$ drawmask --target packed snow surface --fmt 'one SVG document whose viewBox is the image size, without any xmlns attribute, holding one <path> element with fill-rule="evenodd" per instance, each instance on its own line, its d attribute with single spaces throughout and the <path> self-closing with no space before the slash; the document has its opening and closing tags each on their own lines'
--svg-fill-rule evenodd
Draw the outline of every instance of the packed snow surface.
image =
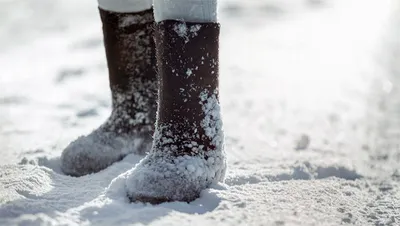
<svg viewBox="0 0 400 226">
<path fill-rule="evenodd" d="M 98 173 L 78 178 L 62 175 L 60 168 L 60 152 L 74 139 L 95 129 L 109 116 L 111 106 L 100 23 L 95 1 L 67 0 L 7 0 L 0 2 L 0 63 L 2 70 L 0 81 L 0 225 L 123 225 L 132 224 L 171 225 L 335 225 L 346 224 L 369 225 L 400 225 L 400 63 L 400 9 L 395 0 L 262 0 L 257 1 L 221 0 L 219 4 L 222 28 L 221 43 L 221 86 L 220 93 L 224 119 L 228 168 L 226 180 L 202 192 L 200 198 L 190 203 L 177 202 L 158 205 L 130 203 L 126 193 L 126 173 L 140 161 L 140 157 L 132 155 Z M 186 169 L 191 172 L 198 169 L 196 161 L 185 161 Z"/>
</svg>

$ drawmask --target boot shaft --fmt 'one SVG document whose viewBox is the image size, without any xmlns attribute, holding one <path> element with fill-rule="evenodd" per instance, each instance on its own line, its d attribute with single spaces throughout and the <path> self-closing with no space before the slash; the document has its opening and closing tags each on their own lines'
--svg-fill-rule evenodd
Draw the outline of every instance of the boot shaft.
<svg viewBox="0 0 400 226">
<path fill-rule="evenodd" d="M 157 87 L 156 64 L 154 37 L 154 18 L 152 9 L 136 13 L 118 13 L 99 9 L 103 24 L 104 42 L 109 72 L 110 90 L 111 88 L 113 113 L 111 117 L 121 122 L 123 129 L 130 130 L 131 127 L 144 124 L 154 126 L 157 106 Z"/>
<path fill-rule="evenodd" d="M 166 145 L 171 149 L 176 149 L 176 155 L 188 154 L 193 155 L 203 151 L 217 150 L 222 148 L 222 124 L 220 116 L 219 99 L 219 54 L 219 36 L 220 28 L 218 23 L 187 23 L 168 20 L 158 23 L 155 33 L 157 49 L 158 69 L 160 82 L 159 89 L 159 101 L 155 140 L 155 145 L 159 149 Z"/>
<path fill-rule="evenodd" d="M 111 90 L 121 92 L 131 89 L 132 79 L 140 77 L 144 80 L 153 80 L 157 77 L 154 72 L 156 66 L 154 37 L 154 18 L 152 9 L 136 13 L 119 13 L 107 11 L 100 9 L 100 13 L 103 24 L 104 43 L 106 51 L 106 55 L 108 64 Z"/>
</svg>

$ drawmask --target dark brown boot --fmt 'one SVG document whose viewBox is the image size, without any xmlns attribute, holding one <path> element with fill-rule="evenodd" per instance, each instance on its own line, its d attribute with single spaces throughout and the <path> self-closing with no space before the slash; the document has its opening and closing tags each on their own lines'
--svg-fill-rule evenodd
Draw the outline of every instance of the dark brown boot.
<svg viewBox="0 0 400 226">
<path fill-rule="evenodd" d="M 154 28 L 153 9 L 137 13 L 119 13 L 111 12 L 100 9 L 100 13 L 103 24 L 104 41 L 109 71 L 109 76 L 112 99 L 112 114 L 104 124 L 87 136 L 81 137 L 69 145 L 61 155 L 62 171 L 68 175 L 79 176 L 97 172 L 120 160 L 130 153 L 143 154 L 150 150 L 154 128 L 157 105 L 157 88 L 156 69 L 155 48 L 153 36 Z"/>
<path fill-rule="evenodd" d="M 132 201 L 150 202 L 154 204 L 169 201 L 184 201 L 189 202 L 199 197 L 201 191 L 207 188 L 213 183 L 223 180 L 226 169 L 226 161 L 224 151 L 224 141 L 219 99 L 218 81 L 219 69 L 219 23 L 187 23 L 168 20 L 159 23 L 156 28 L 156 40 L 158 67 L 160 78 L 159 102 L 156 129 L 153 146 L 149 155 L 135 168 L 128 173 L 126 184 L 128 194 Z"/>
</svg>

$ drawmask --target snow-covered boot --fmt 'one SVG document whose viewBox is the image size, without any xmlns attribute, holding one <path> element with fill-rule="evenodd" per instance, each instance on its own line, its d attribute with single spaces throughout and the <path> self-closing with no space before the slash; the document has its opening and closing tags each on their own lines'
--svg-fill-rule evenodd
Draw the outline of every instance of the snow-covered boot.
<svg viewBox="0 0 400 226">
<path fill-rule="evenodd" d="M 112 96 L 112 111 L 111 115 L 104 124 L 87 136 L 80 137 L 65 149 L 61 157 L 61 166 L 64 173 L 73 176 L 80 176 L 97 172 L 120 160 L 130 153 L 143 154 L 151 149 L 157 106 L 157 89 L 156 64 L 154 38 L 154 18 L 152 9 L 136 13 L 122 13 L 112 12 L 100 9 L 100 13 L 103 24 L 104 41 L 109 71 L 109 77 Z"/>
<path fill-rule="evenodd" d="M 224 151 L 224 141 L 219 99 L 219 39 L 220 25 L 216 23 L 188 23 L 171 20 L 166 20 L 158 23 L 156 27 L 156 35 L 157 58 L 160 81 L 158 114 L 152 150 L 137 166 L 126 174 L 126 188 L 131 201 L 149 202 L 154 204 L 171 201 L 192 201 L 199 197 L 201 191 L 207 188 L 213 183 L 223 181 L 226 169 L 226 161 Z"/>
</svg>

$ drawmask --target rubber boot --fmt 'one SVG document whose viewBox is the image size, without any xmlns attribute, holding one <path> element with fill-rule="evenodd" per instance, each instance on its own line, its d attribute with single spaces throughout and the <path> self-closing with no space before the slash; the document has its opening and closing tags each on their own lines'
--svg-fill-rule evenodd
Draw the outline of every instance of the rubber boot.
<svg viewBox="0 0 400 226">
<path fill-rule="evenodd" d="M 104 124 L 87 136 L 80 137 L 65 149 L 61 157 L 62 170 L 66 174 L 74 176 L 81 176 L 102 170 L 131 153 L 143 155 L 151 149 L 157 106 L 157 90 L 156 63 L 154 37 L 154 18 L 152 9 L 137 13 L 121 13 L 111 12 L 100 9 L 100 13 L 103 25 L 104 41 L 109 71 L 109 76 L 112 99 L 112 111 L 111 115 Z"/>
<path fill-rule="evenodd" d="M 136 167 L 126 174 L 126 188 L 131 201 L 148 202 L 154 204 L 172 201 L 179 201 L 190 202 L 199 197 L 201 191 L 207 188 L 213 183 L 223 181 L 226 169 L 226 161 L 224 151 L 224 139 L 219 99 L 218 79 L 219 71 L 219 35 L 220 27 L 218 23 L 187 23 L 170 20 L 157 23 L 156 30 L 156 41 L 158 68 L 160 79 L 158 113 L 152 150 Z"/>
</svg>

